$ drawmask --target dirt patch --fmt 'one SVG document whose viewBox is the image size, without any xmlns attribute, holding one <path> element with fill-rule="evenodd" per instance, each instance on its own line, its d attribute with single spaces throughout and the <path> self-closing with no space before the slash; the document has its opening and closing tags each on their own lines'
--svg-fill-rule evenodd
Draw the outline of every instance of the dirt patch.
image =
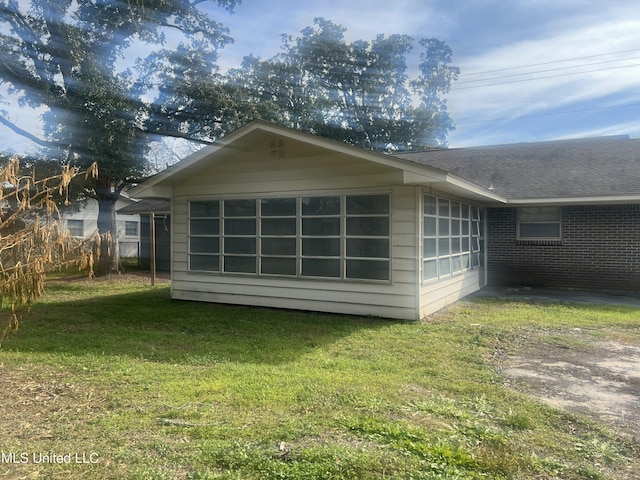
<svg viewBox="0 0 640 480">
<path fill-rule="evenodd" d="M 640 346 L 598 338 L 581 329 L 545 331 L 527 339 L 514 355 L 503 356 L 500 370 L 512 388 L 528 393 L 553 406 L 573 412 L 585 413 L 596 417 L 604 423 L 635 438 L 640 430 Z"/>
</svg>

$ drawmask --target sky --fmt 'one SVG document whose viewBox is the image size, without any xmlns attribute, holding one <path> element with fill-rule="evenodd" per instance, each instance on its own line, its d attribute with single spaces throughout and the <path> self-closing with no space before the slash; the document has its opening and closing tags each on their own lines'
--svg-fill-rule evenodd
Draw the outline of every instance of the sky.
<svg viewBox="0 0 640 480">
<path fill-rule="evenodd" d="M 640 7 L 636 0 L 319 0 L 308 2 L 296 0 L 242 0 L 232 15 L 217 7 L 211 7 L 211 15 L 229 28 L 234 43 L 221 51 L 219 63 L 223 67 L 238 67 L 243 57 L 250 54 L 267 59 L 279 52 L 282 34 L 296 36 L 319 16 L 345 27 L 347 40 L 371 40 L 379 34 L 408 34 L 417 40 L 434 37 L 445 42 L 453 51 L 453 64 L 460 68 L 461 74 L 446 97 L 449 112 L 457 128 L 448 135 L 449 148 L 613 135 L 640 136 Z M 0 148 L 24 148 L 29 142 L 12 136 L 6 128 L 0 126 Z M 13 118 L 20 118 L 21 112 L 15 109 Z"/>
</svg>

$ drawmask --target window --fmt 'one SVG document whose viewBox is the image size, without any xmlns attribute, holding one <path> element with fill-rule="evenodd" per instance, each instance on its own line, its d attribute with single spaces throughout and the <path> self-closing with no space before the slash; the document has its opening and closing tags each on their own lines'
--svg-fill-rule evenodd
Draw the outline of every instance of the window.
<svg viewBox="0 0 640 480">
<path fill-rule="evenodd" d="M 521 240 L 561 240 L 561 207 L 526 207 L 518 209 L 518 216 L 517 237 Z"/>
<path fill-rule="evenodd" d="M 202 271 L 270 275 L 370 280 L 390 280 L 390 200 L 388 195 L 331 195 L 326 196 L 207 201 L 190 201 L 189 216 L 189 270 Z"/>
<path fill-rule="evenodd" d="M 482 252 L 484 248 L 484 243 L 480 208 L 475 206 L 426 194 L 423 198 L 423 276 L 424 280 L 438 279 L 452 276 L 471 269 L 479 268 L 483 261 Z"/>
<path fill-rule="evenodd" d="M 125 221 L 125 236 L 138 236 L 138 222 L 136 221 Z"/>
<path fill-rule="evenodd" d="M 84 222 L 85 221 L 81 220 L 67 219 L 67 227 L 71 235 L 75 237 L 84 237 Z"/>
</svg>

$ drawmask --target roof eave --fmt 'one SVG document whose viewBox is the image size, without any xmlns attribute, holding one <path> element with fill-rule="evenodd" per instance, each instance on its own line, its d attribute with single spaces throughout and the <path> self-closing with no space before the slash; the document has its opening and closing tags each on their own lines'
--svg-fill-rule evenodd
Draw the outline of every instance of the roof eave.
<svg viewBox="0 0 640 480">
<path fill-rule="evenodd" d="M 590 196 L 562 197 L 532 198 L 514 198 L 508 199 L 507 204 L 515 206 L 554 206 L 577 205 L 600 205 L 623 204 L 633 204 L 640 203 L 640 194 L 632 194 L 630 195 L 612 195 Z"/>
</svg>

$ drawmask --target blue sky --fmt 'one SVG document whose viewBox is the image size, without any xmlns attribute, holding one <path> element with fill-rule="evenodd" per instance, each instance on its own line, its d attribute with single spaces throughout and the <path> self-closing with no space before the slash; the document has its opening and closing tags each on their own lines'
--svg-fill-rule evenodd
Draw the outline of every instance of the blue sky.
<svg viewBox="0 0 640 480">
<path fill-rule="evenodd" d="M 281 43 L 280 34 L 296 35 L 316 17 L 324 17 L 345 27 L 348 40 L 369 40 L 380 34 L 407 34 L 416 38 L 435 37 L 446 42 L 453 50 L 453 63 L 460 67 L 462 73 L 447 98 L 450 113 L 457 129 L 449 134 L 449 147 L 457 147 L 613 135 L 640 137 L 640 8 L 635 0 L 319 0 L 310 3 L 297 0 L 243 0 L 232 15 L 216 7 L 210 9 L 215 19 L 228 26 L 235 42 L 221 51 L 220 64 L 224 67 L 238 66 L 245 55 L 252 54 L 267 58 L 277 53 Z M 11 135 L 8 130 L 0 126 L 0 149 L 10 147 L 19 150 L 27 146 L 29 142 Z M 27 119 L 30 115 L 14 106 L 3 106 L 14 120 Z"/>
<path fill-rule="evenodd" d="M 313 2 L 294 0 L 244 0 L 233 15 L 217 15 L 229 27 L 236 42 L 221 53 L 221 64 L 237 64 L 248 52 L 267 58 L 278 52 L 281 33 L 296 35 L 316 17 L 323 17 L 346 27 L 348 40 L 373 38 L 378 34 L 407 34 L 416 38 L 435 37 L 446 42 L 454 52 L 453 61 L 461 70 L 461 76 L 447 97 L 449 109 L 457 128 L 449 136 L 449 147 L 538 141 L 608 135 L 640 136 L 640 8 L 635 0 L 618 0 L 317 0 Z"/>
</svg>

